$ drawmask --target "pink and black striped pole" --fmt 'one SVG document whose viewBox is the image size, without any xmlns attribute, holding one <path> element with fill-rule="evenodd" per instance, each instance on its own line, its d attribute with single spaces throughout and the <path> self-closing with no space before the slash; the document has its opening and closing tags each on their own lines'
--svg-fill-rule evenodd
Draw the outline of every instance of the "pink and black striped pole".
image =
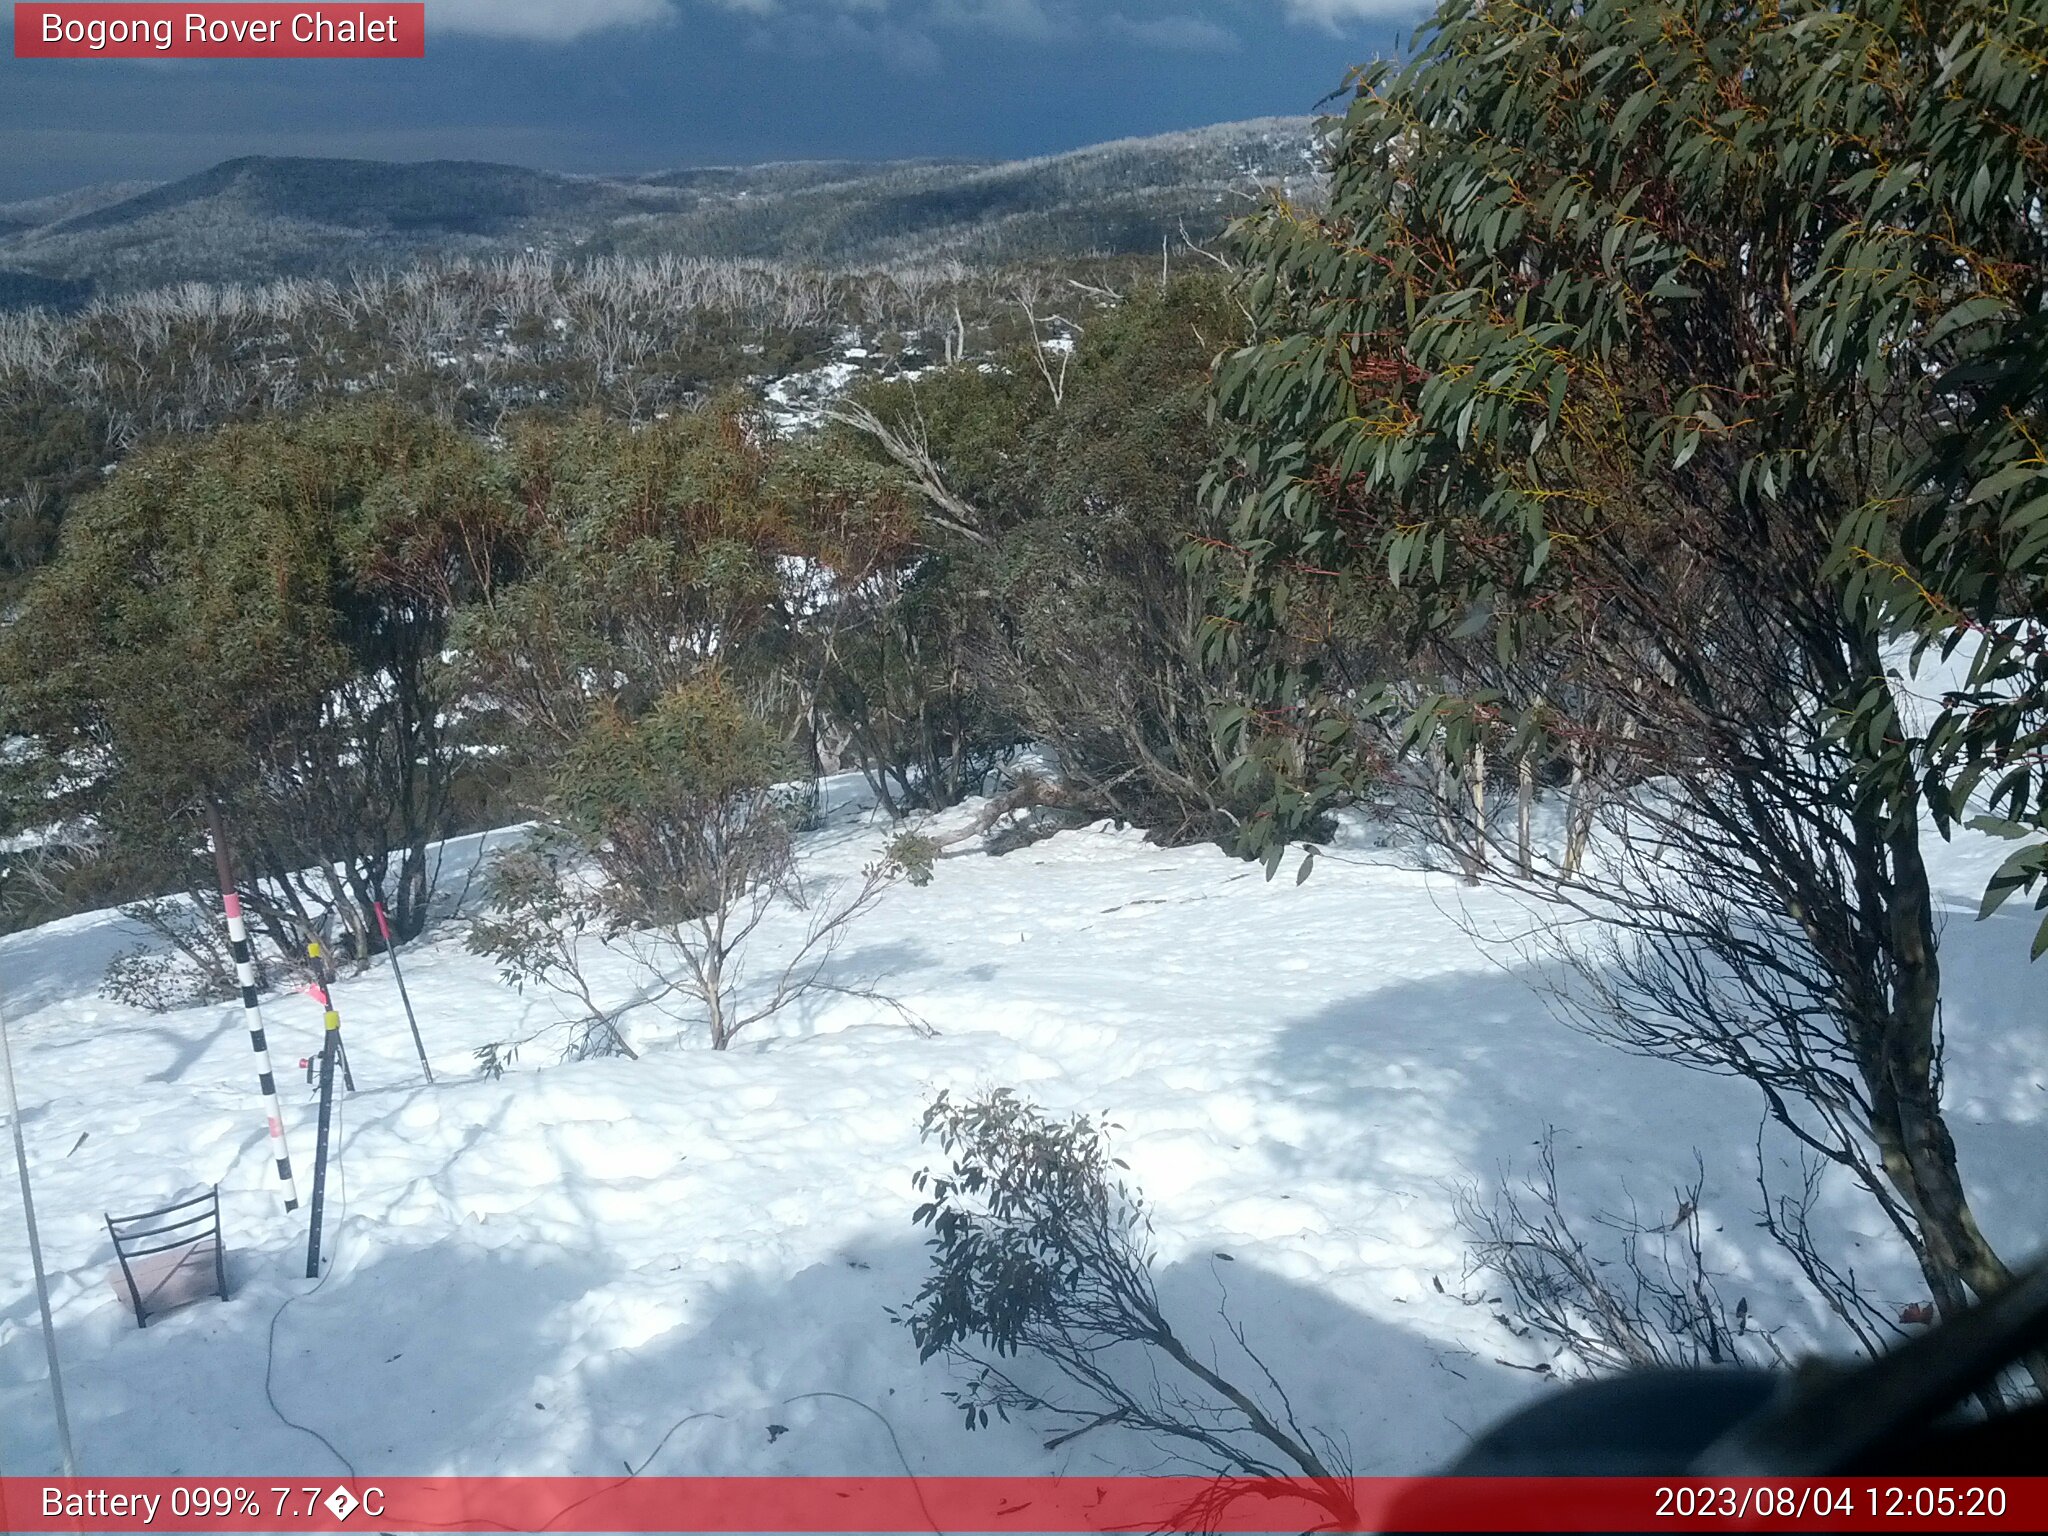
<svg viewBox="0 0 2048 1536">
<path fill-rule="evenodd" d="M 286 1212 L 296 1211 L 298 1199 L 257 992 L 253 953 L 234 881 L 226 837 L 217 809 L 208 803 L 209 832 L 242 1003 L 259 1072 L 259 1086 L 264 1099 L 270 1143 Z"/>
<path fill-rule="evenodd" d="M 380 899 L 373 904 L 381 935 L 387 946 L 387 951 L 426 1079 L 431 1086 L 434 1080 L 398 959 L 397 947 L 382 903 Z"/>
</svg>

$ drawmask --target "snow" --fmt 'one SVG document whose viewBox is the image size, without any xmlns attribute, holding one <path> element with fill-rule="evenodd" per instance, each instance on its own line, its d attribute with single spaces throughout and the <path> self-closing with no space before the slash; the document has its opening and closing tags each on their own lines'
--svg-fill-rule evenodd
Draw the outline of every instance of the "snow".
<svg viewBox="0 0 2048 1536">
<path fill-rule="evenodd" d="M 334 989 L 360 1093 L 340 1096 L 322 1281 L 304 1280 L 305 1216 L 281 1213 L 238 1005 L 151 1016 L 97 996 L 100 968 L 137 937 L 116 914 L 87 915 L 0 940 L 0 999 L 8 1009 L 73 1422 L 84 1469 L 95 1474 L 331 1474 L 335 1454 L 274 1411 L 315 1429 L 365 1474 L 613 1473 L 626 1463 L 658 1473 L 874 1474 L 917 1473 L 1092 1472 L 1157 1466 L 1158 1450 L 1105 1429 L 1050 1452 L 1027 1423 L 969 1433 L 888 1309 L 911 1298 L 926 1262 L 911 1216 L 920 1113 L 935 1093 L 1006 1085 L 1054 1110 L 1104 1112 L 1155 1215 L 1161 1297 L 1186 1338 L 1230 1365 L 1226 1310 L 1288 1390 L 1299 1420 L 1329 1432 L 1358 1474 L 1426 1470 L 1545 1384 L 1529 1369 L 1545 1357 L 1494 1322 L 1453 1208 L 1461 1184 L 1489 1191 L 1555 1126 L 1562 1182 L 1584 1209 L 1632 1197 L 1656 1212 L 1705 1154 L 1715 1263 L 1789 1349 L 1841 1343 L 1751 1218 L 1758 1103 L 1742 1086 L 1617 1053 L 1555 1023 L 1527 974 L 1503 968 L 1468 935 L 1525 916 L 1507 897 L 1417 870 L 1356 819 L 1301 886 L 1205 848 L 1165 851 L 1104 823 L 1007 855 L 944 859 L 930 887 L 896 887 L 832 962 L 834 982 L 876 981 L 936 1034 L 871 1001 L 836 994 L 797 1006 L 723 1056 L 651 1008 L 628 1016 L 645 1058 L 562 1065 L 536 1043 L 496 1082 L 476 1071 L 475 1047 L 532 1033 L 556 1017 L 547 995 L 514 993 L 465 948 L 452 905 L 478 852 L 475 838 L 444 849 L 439 920 L 403 959 L 438 1083 L 424 1083 L 386 963 Z M 1970 922 L 1996 844 L 1933 848 L 1948 905 L 1950 1097 L 1963 1158 L 1992 1238 L 2020 1256 L 2048 1225 L 2048 1032 L 2027 917 Z M 139 1210 L 217 1182 L 223 1193 L 233 1300 L 199 1304 L 138 1330 L 110 1291 L 104 1213 Z M 17 1192 L 10 1171 L 0 1201 L 0 1465 L 29 1474 L 57 1465 Z M 302 1198 L 311 1184 L 314 1098 L 293 1063 L 317 1047 L 319 1009 L 288 990 L 264 1000 Z M 804 858 L 818 882 L 849 878 L 890 836 L 850 780 L 838 780 Z M 1919 1297 L 1918 1279 L 1865 1205 L 1837 1186 L 1822 1217 L 1886 1303 Z M 762 937 L 757 972 L 802 928 L 793 913 Z M 606 996 L 630 996 L 631 975 L 599 969 Z"/>
<path fill-rule="evenodd" d="M 838 360 L 808 371 L 791 374 L 771 381 L 763 391 L 767 413 L 779 431 L 790 433 L 813 429 L 824 421 L 826 411 L 864 371 L 860 361 Z"/>
</svg>

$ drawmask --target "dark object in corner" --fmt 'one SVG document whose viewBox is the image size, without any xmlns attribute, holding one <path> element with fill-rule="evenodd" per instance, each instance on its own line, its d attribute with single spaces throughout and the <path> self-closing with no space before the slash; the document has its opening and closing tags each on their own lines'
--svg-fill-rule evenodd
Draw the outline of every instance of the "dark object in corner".
<svg viewBox="0 0 2048 1536">
<path fill-rule="evenodd" d="M 1463 1476 L 1987 1476 L 2035 1472 L 2048 1437 L 2048 1404 L 2038 1402 L 1986 1418 L 1970 1406 L 1974 1395 L 2048 1345 L 2048 1268 L 2043 1268 L 1994 1298 L 1863 1365 L 1818 1367 L 1789 1374 L 1730 1370 L 1640 1372 L 1575 1386 L 1521 1411 L 1481 1436 L 1448 1471 Z"/>
</svg>

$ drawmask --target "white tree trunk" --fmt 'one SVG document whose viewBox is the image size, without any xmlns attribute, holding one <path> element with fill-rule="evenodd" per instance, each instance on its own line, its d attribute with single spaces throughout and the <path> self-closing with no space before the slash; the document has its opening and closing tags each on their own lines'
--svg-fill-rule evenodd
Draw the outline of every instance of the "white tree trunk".
<svg viewBox="0 0 2048 1536">
<path fill-rule="evenodd" d="M 1520 755 L 1517 767 L 1517 844 L 1520 875 L 1525 880 L 1532 879 L 1534 871 L 1532 836 L 1532 824 L 1535 783 L 1535 769 L 1533 751 L 1526 747 Z"/>
<path fill-rule="evenodd" d="M 1486 788 L 1487 758 L 1484 744 L 1474 746 L 1469 766 L 1471 776 L 1470 791 L 1473 820 L 1470 849 L 1466 876 L 1469 883 L 1478 884 L 1488 865 L 1488 830 Z"/>
</svg>

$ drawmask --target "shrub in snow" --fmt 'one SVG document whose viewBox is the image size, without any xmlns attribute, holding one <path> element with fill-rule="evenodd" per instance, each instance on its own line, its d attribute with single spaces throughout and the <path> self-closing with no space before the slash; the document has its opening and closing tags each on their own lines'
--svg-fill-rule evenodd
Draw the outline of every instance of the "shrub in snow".
<svg viewBox="0 0 2048 1536">
<path fill-rule="evenodd" d="M 1747 1296 L 1728 1306 L 1708 1261 L 1700 1211 L 1705 1189 L 1704 1170 L 1673 1195 L 1673 1214 L 1666 1220 L 1645 1220 L 1638 1212 L 1603 1212 L 1582 1223 L 1569 1214 L 1558 1185 L 1552 1132 L 1541 1143 L 1538 1172 L 1519 1189 L 1506 1188 L 1488 1205 L 1468 1190 L 1457 1199 L 1460 1218 L 1473 1238 L 1473 1263 L 1505 1284 L 1507 1299 L 1488 1298 L 1508 1309 L 1495 1317 L 1518 1337 L 1536 1337 L 1557 1349 L 1555 1361 L 1538 1369 L 1571 1377 L 1650 1367 L 1781 1366 L 1788 1362 L 1768 1330 L 1752 1324 Z M 1804 1230 L 1803 1211 L 1781 1213 Z"/>
<path fill-rule="evenodd" d="M 596 1002 L 584 971 L 585 943 L 601 930 L 603 913 L 596 894 L 580 871 L 577 845 L 558 830 L 542 827 L 521 845 L 497 853 L 486 868 L 484 890 L 488 913 L 473 922 L 465 943 L 470 951 L 496 961 L 505 982 L 522 991 L 530 984 L 538 984 L 573 1002 L 580 1010 L 564 1054 L 570 1060 L 633 1052 L 610 1013 Z M 498 1076 L 515 1059 L 521 1042 L 489 1043 L 476 1053 L 487 1075 Z"/>
<path fill-rule="evenodd" d="M 486 888 L 497 914 L 472 928 L 470 947 L 498 959 L 508 982 L 544 984 L 579 1005 L 584 1020 L 570 1054 L 632 1053 L 612 1011 L 597 1003 L 583 970 L 588 939 L 629 960 L 648 978 L 633 1006 L 655 1006 L 705 1026 L 713 1049 L 726 1050 L 743 1031 L 812 991 L 845 989 L 826 984 L 822 973 L 849 925 L 907 871 L 887 856 L 819 900 L 807 889 L 796 855 L 796 836 L 816 805 L 812 785 L 791 783 L 783 738 L 714 673 L 671 690 L 636 719 L 603 708 L 568 751 L 554 779 L 558 826 L 495 861 Z M 750 942 L 778 904 L 809 913 L 807 927 L 776 970 L 760 979 L 749 972 Z M 507 1059 L 499 1047 L 484 1062 L 489 1070 Z"/>
<path fill-rule="evenodd" d="M 942 850 L 939 842 L 931 836 L 915 832 L 904 832 L 893 839 L 889 846 L 889 857 L 903 869 L 905 876 L 912 885 L 920 887 L 929 885 L 933 881 L 935 862 Z"/>
<path fill-rule="evenodd" d="M 957 560 L 912 547 L 862 582 L 840 582 L 802 629 L 816 679 L 822 747 L 830 740 L 836 759 L 857 766 L 890 816 L 948 809 L 965 798 L 1014 751 L 1022 732 L 977 683 L 968 660 L 974 636 L 987 619 L 985 602 L 974 596 L 976 578 Z"/>
<path fill-rule="evenodd" d="M 1357 1519 L 1338 1487 L 1320 1485 L 1342 1473 L 1328 1443 L 1298 1426 L 1283 1392 L 1234 1326 L 1236 1347 L 1281 1405 L 1273 1411 L 1185 1345 L 1161 1310 L 1151 1273 L 1150 1224 L 1142 1199 L 1121 1176 L 1127 1165 L 1109 1154 L 1107 1126 L 1083 1115 L 1057 1121 L 1004 1089 L 962 1103 L 943 1092 L 927 1110 L 921 1129 L 951 1160 L 944 1170 L 923 1169 L 914 1182 L 927 1197 L 913 1219 L 929 1231 L 932 1271 L 900 1319 L 908 1326 L 923 1358 L 946 1357 L 967 1368 L 969 1384 L 948 1394 L 972 1429 L 1021 1411 L 1058 1425 L 1049 1449 L 1110 1425 L 1159 1439 L 1219 1477 L 1216 1499 L 1231 1497 L 1230 1477 L 1287 1477 L 1340 1518 Z"/>
<path fill-rule="evenodd" d="M 792 789 L 783 737 L 714 673 L 672 691 L 636 721 L 601 714 L 572 751 L 558 779 L 558 803 L 601 874 L 607 942 L 633 957 L 701 1015 L 714 1049 L 725 1050 L 744 1030 L 821 985 L 822 970 L 851 922 L 872 906 L 903 871 L 888 859 L 868 867 L 853 885 L 815 903 L 806 891 L 794 844 L 812 798 L 808 788 Z M 778 902 L 811 912 L 810 927 L 767 989 L 748 987 L 749 944 Z"/>
<path fill-rule="evenodd" d="M 106 966 L 99 992 L 110 1000 L 158 1013 L 232 999 L 240 994 L 233 960 L 217 922 L 183 898 L 135 903 L 121 908 L 122 916 L 147 928 L 162 942 L 133 946 L 114 955 Z"/>
</svg>

